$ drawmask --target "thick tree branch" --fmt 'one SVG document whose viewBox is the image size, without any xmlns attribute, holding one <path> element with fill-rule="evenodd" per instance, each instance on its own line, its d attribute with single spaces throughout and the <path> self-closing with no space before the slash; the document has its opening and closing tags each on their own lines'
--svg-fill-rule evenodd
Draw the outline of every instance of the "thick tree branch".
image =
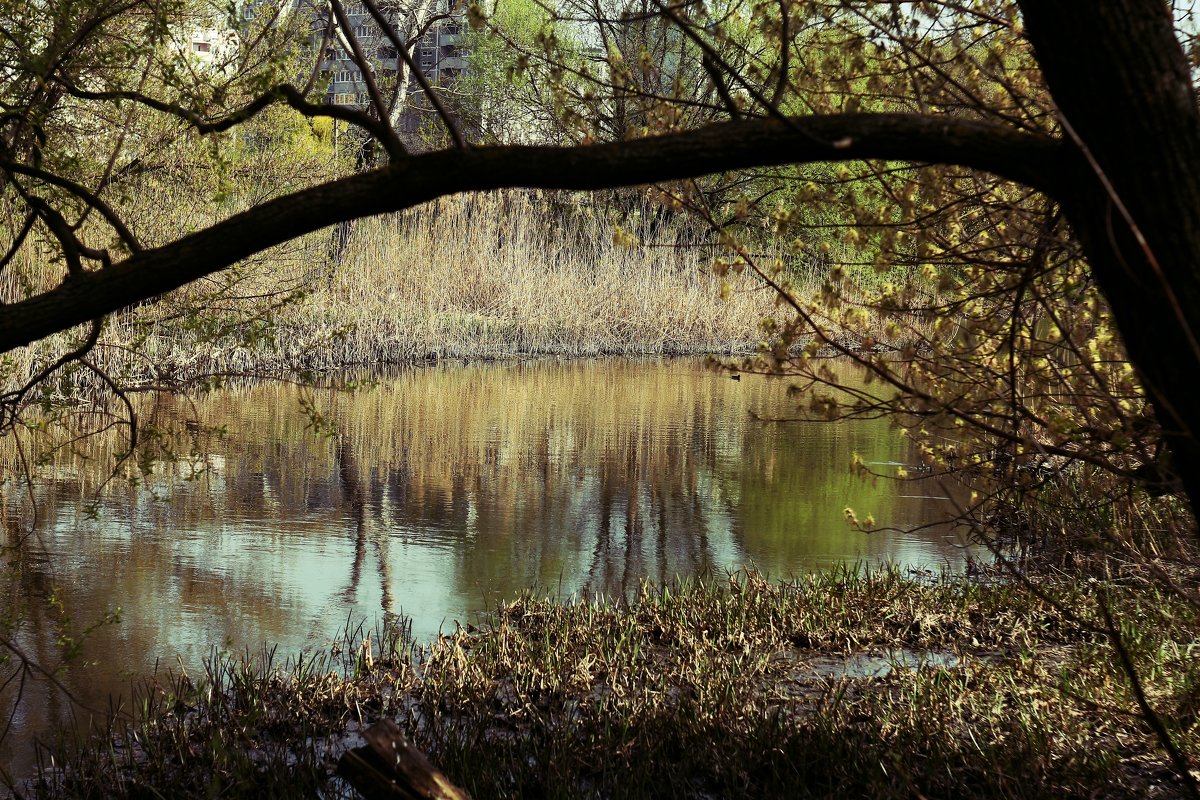
<svg viewBox="0 0 1200 800">
<path fill-rule="evenodd" d="M 988 171 L 1054 195 L 1060 144 L 1056 139 L 1018 132 L 1002 125 L 944 117 L 896 114 L 849 114 L 790 119 L 787 124 L 769 120 L 730 122 L 688 132 L 601 145 L 568 147 L 515 146 L 442 151 L 413 157 L 381 168 L 278 198 L 165 246 L 136 254 L 106 270 L 73 275 L 53 290 L 0 309 L 0 353 L 184 285 L 267 248 L 341 221 L 410 208 L 446 194 L 508 187 L 589 190 L 658 182 L 753 167 L 809 162 L 878 159 L 958 165 Z"/>
</svg>

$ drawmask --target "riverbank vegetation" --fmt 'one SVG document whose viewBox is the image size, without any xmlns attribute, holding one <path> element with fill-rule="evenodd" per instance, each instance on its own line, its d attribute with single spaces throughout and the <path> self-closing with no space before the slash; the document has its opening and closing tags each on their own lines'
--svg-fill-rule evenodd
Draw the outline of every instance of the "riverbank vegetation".
<svg viewBox="0 0 1200 800">
<path fill-rule="evenodd" d="M 782 584 L 755 573 L 645 587 L 630 601 L 597 598 L 557 601 L 524 594 L 474 624 L 415 647 L 400 635 L 403 625 L 367 636 L 357 634 L 295 662 L 214 654 L 203 675 L 159 674 L 123 712 L 126 719 L 75 747 L 43 753 L 43 771 L 28 793 L 38 797 L 348 796 L 333 768 L 372 720 L 389 717 L 455 782 L 476 797 L 849 796 L 898 797 L 1170 797 L 1187 795 L 1138 705 L 1145 698 L 1181 750 L 1196 746 L 1195 608 L 1133 574 L 1114 586 L 1058 574 L 1031 593 L 1018 581 L 928 577 L 843 569 Z M 1135 664 L 1140 681 L 1132 687 L 1121 660 Z"/>
<path fill-rule="evenodd" d="M 623 717 L 587 716 L 618 704 L 574 661 L 583 695 L 521 669 L 521 658 L 553 673 L 566 663 L 549 651 L 521 650 L 519 659 L 486 637 L 435 644 L 412 691 L 436 679 L 440 646 L 476 671 L 438 686 L 439 697 L 492 703 L 494 718 L 458 711 L 424 746 L 479 793 L 621 790 L 600 767 L 641 752 L 689 765 L 669 787 L 700 794 L 774 789 L 796 776 L 796 765 L 854 764 L 804 777 L 825 792 L 1062 794 L 1196 790 L 1192 764 L 1196 506 L 1200 502 L 1200 426 L 1191 375 L 1200 355 L 1200 111 L 1196 110 L 1194 26 L 1158 0 L 1113 0 L 1085 14 L 1045 0 L 926 4 L 909 11 L 892 2 L 685 5 L 567 3 L 543 14 L 489 15 L 479 4 L 466 15 L 504 82 L 491 84 L 472 131 L 443 107 L 434 110 L 445 149 L 431 154 L 379 121 L 391 118 L 376 85 L 361 108 L 325 104 L 319 63 L 298 71 L 306 26 L 251 20 L 231 47 L 227 72 L 203 70 L 175 51 L 167 6 L 94 0 L 67 11 L 0 1 L 6 110 L 0 152 L 7 226 L 0 266 L 1 430 L 73 433 L 127 424 L 131 452 L 139 430 L 131 395 L 206 386 L 233 376 L 313 371 L 363 362 L 482 355 L 714 351 L 736 356 L 741 371 L 787 376 L 799 382 L 800 414 L 827 419 L 886 416 L 924 448 L 920 468 L 935 475 L 971 477 L 960 519 L 1005 554 L 1009 544 L 1084 559 L 1086 572 L 956 590 L 1001 592 L 1017 611 L 1050 593 L 1071 599 L 1011 621 L 1011 631 L 1031 630 L 1042 655 L 989 654 L 986 669 L 970 674 L 972 641 L 991 641 L 971 618 L 959 629 L 957 666 L 896 672 L 861 694 L 847 682 L 788 727 L 787 715 L 767 711 L 792 701 L 735 681 L 762 674 L 786 686 L 764 663 L 697 649 L 687 651 L 726 684 L 689 676 L 689 661 L 649 661 Z M 511 749 L 587 730 L 592 771 L 562 772 L 551 788 L 536 783 L 526 752 Z M 432 203 L 437 197 L 478 189 L 598 190 L 658 182 L 590 206 L 573 196 L 517 194 Z M 704 760 L 696 723 L 725 714 L 734 743 Z M 835 351 L 871 375 L 868 388 L 849 386 L 815 356 Z M 571 627 L 583 607 L 537 607 L 540 633 Z M 485 765 L 493 790 L 454 764 L 490 751 L 509 759 Z M 538 728 L 546 685 L 573 699 L 557 719 Z M 652 635 L 612 623 L 640 654 L 654 650 Z M 520 639 L 520 621 L 501 614 L 486 627 Z M 86 400 L 99 426 L 71 432 Z M 489 657 L 520 679 L 496 682 Z M 847 518 L 869 530 L 874 520 L 847 508 Z M 371 76 L 372 64 L 355 53 L 360 76 Z"/>
<path fill-rule="evenodd" d="M 199 381 L 240 376 L 293 377 L 300 373 L 448 358 L 488 359 L 537 356 L 664 355 L 752 352 L 761 335 L 759 323 L 772 307 L 773 296 L 747 277 L 721 295 L 721 282 L 707 269 L 713 249 L 694 226 L 669 227 L 650 241 L 614 234 L 615 220 L 603 205 L 575 204 L 573 197 L 517 192 L 450 198 L 404 214 L 362 221 L 354 226 L 337 261 L 331 260 L 329 235 L 313 236 L 269 254 L 221 278 L 111 318 L 88 361 L 125 389 L 183 387 Z M 6 368 L 10 386 L 33 375 L 69 337 L 58 336 L 16 354 Z M 64 396 L 102 382 L 89 369 L 68 369 L 53 390 Z M 33 266 L 6 273 L 11 295 Z"/>
</svg>

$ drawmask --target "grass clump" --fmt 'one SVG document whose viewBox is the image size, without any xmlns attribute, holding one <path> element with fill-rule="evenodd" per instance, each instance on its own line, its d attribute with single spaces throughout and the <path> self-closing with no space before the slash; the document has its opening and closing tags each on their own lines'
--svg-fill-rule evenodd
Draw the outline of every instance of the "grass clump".
<svg viewBox="0 0 1200 800">
<path fill-rule="evenodd" d="M 1190 716 L 1200 671 L 1190 656 L 1197 620 L 1187 604 L 1142 586 L 1100 589 L 1098 584 L 1069 580 L 1032 593 L 1010 582 L 980 583 L 952 577 L 920 582 L 891 570 L 866 572 L 844 570 L 778 585 L 754 573 L 642 589 L 635 601 L 558 601 L 526 595 L 495 610 L 479 628 L 460 629 L 410 653 L 395 636 L 338 649 L 344 662 L 311 661 L 282 670 L 222 661 L 196 686 L 176 680 L 143 710 L 118 747 L 96 744 L 83 748 L 37 787 L 43 797 L 122 795 L 198 796 L 215 787 L 224 796 L 304 793 L 336 796 L 348 791 L 331 773 L 338 754 L 358 742 L 355 730 L 383 715 L 393 718 L 444 772 L 476 797 L 711 797 L 715 796 L 1058 797 L 1176 796 L 1184 790 L 1141 715 L 1113 649 L 1089 621 L 1098 602 L 1123 624 L 1119 633 L 1153 706 L 1185 754 L 1198 744 Z"/>
<path fill-rule="evenodd" d="M 195 679 L 183 670 L 153 676 L 136 689 L 131 704 L 114 710 L 104 727 L 82 741 L 60 742 L 39 752 L 38 777 L 15 790 L 17 796 L 91 798 L 114 797 L 294 797 L 327 794 L 333 755 L 345 750 L 340 741 L 354 720 L 389 711 L 390 685 L 413 667 L 397 628 L 365 635 L 361 627 L 321 652 L 280 662 L 273 650 L 257 655 L 216 652 L 203 664 L 203 675 Z"/>
</svg>

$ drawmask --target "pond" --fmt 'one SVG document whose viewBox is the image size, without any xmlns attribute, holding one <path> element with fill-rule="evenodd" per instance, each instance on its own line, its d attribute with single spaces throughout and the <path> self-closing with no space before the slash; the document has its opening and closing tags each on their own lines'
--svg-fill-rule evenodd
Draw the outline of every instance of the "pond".
<svg viewBox="0 0 1200 800">
<path fill-rule="evenodd" d="M 140 483 L 105 479 L 111 460 L 79 451 L 46 464 L 35 487 L 38 521 L 15 554 L 21 564 L 12 596 L 24 599 L 20 643 L 43 663 L 56 663 L 58 633 L 50 595 L 77 629 L 119 607 L 122 621 L 96 630 L 85 643 L 82 663 L 60 675 L 83 702 L 102 710 L 138 676 L 181 663 L 191 670 L 215 647 L 294 653 L 335 639 L 348 622 L 374 624 L 390 613 L 410 616 L 415 637 L 425 640 L 530 587 L 559 596 L 632 593 L 641 582 L 751 566 L 780 579 L 838 564 L 895 562 L 912 570 L 962 569 L 968 552 L 954 528 L 927 526 L 948 518 L 955 508 L 936 481 L 865 480 L 849 470 L 854 453 L 886 475 L 915 457 L 886 420 L 834 424 L 776 421 L 797 415 L 782 380 L 744 374 L 739 381 L 692 360 L 604 361 L 440 365 L 399 370 L 351 394 L 272 382 L 161 404 L 147 420 L 191 432 L 178 456 L 158 458 Z M 33 685 L 19 705 L 0 762 L 26 764 L 29 738 L 48 735 L 70 712 L 57 693 Z M 10 463 L 4 465 L 9 540 L 30 530 L 31 505 Z M 846 507 L 895 531 L 866 534 L 847 525 Z"/>
</svg>

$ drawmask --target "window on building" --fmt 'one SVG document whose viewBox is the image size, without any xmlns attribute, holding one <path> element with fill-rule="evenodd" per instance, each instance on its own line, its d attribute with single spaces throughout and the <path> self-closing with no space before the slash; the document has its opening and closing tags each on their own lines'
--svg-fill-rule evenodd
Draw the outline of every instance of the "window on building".
<svg viewBox="0 0 1200 800">
<path fill-rule="evenodd" d="M 192 44 L 193 51 L 199 53 L 209 53 L 211 49 L 211 45 L 209 42 L 201 41 L 194 41 Z"/>
</svg>

